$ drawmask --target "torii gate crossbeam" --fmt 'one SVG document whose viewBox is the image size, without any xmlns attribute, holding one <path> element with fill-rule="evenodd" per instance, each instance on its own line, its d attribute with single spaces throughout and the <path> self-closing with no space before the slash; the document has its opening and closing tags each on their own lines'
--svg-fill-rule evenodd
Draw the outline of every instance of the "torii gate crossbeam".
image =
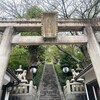
<svg viewBox="0 0 100 100">
<path fill-rule="evenodd" d="M 21 18 L 23 19 L 12 19 L 4 20 L 0 20 L 0 31 L 5 31 L 3 30 L 7 27 L 14 27 L 15 31 L 18 32 L 31 32 L 29 31 L 34 32 L 41 32 L 42 24 L 42 20 L 40 19 L 28 19 L 30 20 L 25 19 Z M 82 19 L 84 20 L 80 19 L 58 19 L 57 17 L 57 24 L 58 30 L 59 32 L 66 31 L 82 31 L 85 26 L 87 26 L 87 24 L 91 24 L 92 28 L 97 31 L 100 31 L 100 18 L 88 19 Z"/>
</svg>

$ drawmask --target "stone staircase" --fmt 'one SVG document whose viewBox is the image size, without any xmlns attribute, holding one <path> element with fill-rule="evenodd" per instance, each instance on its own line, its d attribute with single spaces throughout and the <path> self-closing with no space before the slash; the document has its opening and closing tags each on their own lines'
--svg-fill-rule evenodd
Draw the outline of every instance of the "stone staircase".
<svg viewBox="0 0 100 100">
<path fill-rule="evenodd" d="M 57 76 L 55 72 L 55 68 L 54 70 L 53 65 L 49 64 L 46 64 L 44 68 L 44 70 L 41 80 L 40 85 L 38 91 L 38 100 L 62 100 L 62 96 L 63 94 L 61 90 L 61 88 L 58 81 Z"/>
</svg>

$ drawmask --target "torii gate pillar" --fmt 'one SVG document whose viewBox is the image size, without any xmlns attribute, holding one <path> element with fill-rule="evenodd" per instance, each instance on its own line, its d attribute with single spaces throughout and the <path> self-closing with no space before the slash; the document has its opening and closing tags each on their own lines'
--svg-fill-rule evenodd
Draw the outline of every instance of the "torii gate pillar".
<svg viewBox="0 0 100 100">
<path fill-rule="evenodd" d="M 8 64 L 10 54 L 11 48 L 11 43 L 12 39 L 13 29 L 12 27 L 7 27 L 4 32 L 2 38 L 2 40 L 0 46 L 0 100 L 1 100 L 2 90 L 2 88 L 4 76 L 5 75 Z"/>
<path fill-rule="evenodd" d="M 90 26 L 86 26 L 84 30 L 84 31 L 87 35 L 88 41 L 87 46 L 88 52 L 90 56 L 93 66 L 95 72 L 95 76 L 96 75 L 99 86 L 100 88 L 100 47 L 98 42 L 93 31 L 92 27 Z"/>
</svg>

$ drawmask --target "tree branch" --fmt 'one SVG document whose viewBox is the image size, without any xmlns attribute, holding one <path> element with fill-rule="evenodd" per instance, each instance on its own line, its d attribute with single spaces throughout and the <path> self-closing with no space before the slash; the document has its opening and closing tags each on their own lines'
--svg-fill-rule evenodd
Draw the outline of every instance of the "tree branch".
<svg viewBox="0 0 100 100">
<path fill-rule="evenodd" d="M 59 47 L 58 45 L 55 46 L 61 51 L 69 56 L 78 63 L 82 62 L 76 57 L 72 54 Z"/>
</svg>

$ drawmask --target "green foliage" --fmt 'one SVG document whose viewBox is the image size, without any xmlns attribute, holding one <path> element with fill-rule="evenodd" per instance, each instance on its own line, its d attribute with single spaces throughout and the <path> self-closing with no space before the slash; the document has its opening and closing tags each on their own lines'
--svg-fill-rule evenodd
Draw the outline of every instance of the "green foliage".
<svg viewBox="0 0 100 100">
<path fill-rule="evenodd" d="M 50 62 L 55 61 L 59 58 L 59 51 L 55 45 L 46 45 L 45 48 L 45 57 L 46 61 L 50 63 Z"/>
<path fill-rule="evenodd" d="M 70 53 L 80 60 L 83 60 L 83 55 L 80 49 L 77 47 L 73 45 L 62 45 L 61 47 L 66 51 L 69 53 Z"/>
<path fill-rule="evenodd" d="M 62 71 L 60 65 L 55 65 L 55 68 L 59 81 L 63 91 L 63 86 L 67 85 L 66 84 L 66 80 L 71 78 L 69 77 L 67 77 Z"/>
<path fill-rule="evenodd" d="M 38 60 L 43 61 L 45 57 L 44 58 L 44 54 L 45 48 L 42 46 L 34 45 L 36 46 L 29 46 L 28 49 L 29 53 L 33 56 L 32 57 L 33 62 L 37 62 Z"/>
<path fill-rule="evenodd" d="M 45 59 L 45 47 L 43 46 L 39 46 L 38 49 L 38 53 L 37 57 L 42 63 Z"/>
<path fill-rule="evenodd" d="M 36 85 L 38 87 L 42 76 L 44 65 L 40 65 L 38 68 L 36 75 L 33 80 L 34 85 Z"/>
<path fill-rule="evenodd" d="M 59 57 L 62 57 L 60 59 L 60 63 L 61 65 L 65 64 L 69 64 L 70 66 L 70 70 L 72 68 L 76 68 L 76 66 L 77 62 L 71 58 L 72 57 L 65 55 L 67 54 L 63 54 Z"/>
<path fill-rule="evenodd" d="M 31 29 L 30 32 L 24 32 L 23 31 L 22 36 L 40 36 L 41 34 L 42 33 L 35 32 L 31 32 Z"/>
<path fill-rule="evenodd" d="M 39 45 L 35 46 L 27 46 L 25 47 L 19 46 L 18 45 L 13 48 L 12 49 L 11 55 L 9 63 L 9 66 L 13 69 L 18 68 L 18 67 L 20 64 L 23 65 L 24 68 L 28 68 L 26 67 L 31 66 L 29 65 L 35 61 L 36 63 L 38 60 L 43 61 L 44 59 L 44 50 L 43 46 L 37 46 Z M 35 6 L 31 6 L 33 7 L 28 8 L 26 12 L 23 17 L 27 19 L 32 18 L 40 18 L 41 16 L 42 11 L 39 7 Z M 25 35 L 30 36 L 36 36 L 41 34 L 36 32 L 31 32 L 31 29 L 30 32 L 23 32 L 22 35 L 27 36 Z"/>
<path fill-rule="evenodd" d="M 43 11 L 43 10 L 36 6 L 30 6 L 32 7 L 28 8 L 24 16 L 23 17 L 27 19 L 36 18 L 40 18 Z M 35 32 L 31 32 L 31 29 L 30 32 L 23 32 L 22 35 L 26 36 L 30 35 L 28 36 L 38 36 L 42 33 Z"/>
<path fill-rule="evenodd" d="M 64 52 L 62 52 L 59 54 L 60 58 L 60 63 L 61 65 L 65 64 L 69 64 L 70 66 L 70 68 L 76 68 L 77 61 L 74 59 L 73 59 L 72 55 L 73 56 L 81 61 L 83 60 L 83 55 L 80 49 L 77 47 L 73 45 L 63 45 L 59 47 L 62 48 Z M 69 55 L 70 53 L 71 55 L 71 56 Z M 68 53 L 68 54 L 67 55 L 67 53 Z"/>
<path fill-rule="evenodd" d="M 75 68 L 77 63 L 72 57 L 61 51 L 54 45 L 48 45 L 44 48 L 46 48 L 45 53 L 45 57 L 47 61 L 48 59 L 48 61 L 52 59 L 53 59 L 54 63 L 57 63 L 58 61 L 59 58 L 61 62 L 60 62 L 62 66 L 62 64 L 66 64 L 66 63 L 70 65 L 70 68 Z M 79 48 L 75 47 L 72 46 L 74 45 L 59 45 L 61 49 L 62 48 L 65 52 L 69 52 L 68 53 L 73 55 L 78 59 L 82 61 L 83 59 L 83 55 Z"/>
<path fill-rule="evenodd" d="M 28 9 L 27 10 L 25 15 L 23 16 L 28 19 L 31 18 L 40 18 L 43 11 L 38 7 L 37 6 L 33 6 Z"/>
<path fill-rule="evenodd" d="M 38 60 L 42 61 L 44 59 L 44 55 L 42 54 L 44 54 L 44 50 L 43 46 L 35 45 L 37 46 L 28 46 L 28 50 L 30 54 L 30 63 L 33 63 L 38 61 Z M 40 10 L 40 8 L 36 6 L 31 6 L 33 7 L 28 8 L 25 15 L 23 16 L 28 19 L 31 18 L 40 18 L 41 16 L 42 11 L 43 12 L 41 8 Z M 23 35 L 36 36 L 38 36 L 42 33 L 32 32 L 24 32 Z"/>
<path fill-rule="evenodd" d="M 9 62 L 9 66 L 11 69 L 15 69 L 19 67 L 19 65 L 20 65 L 24 66 L 22 67 L 26 69 L 28 66 L 28 56 L 29 54 L 26 48 L 28 47 L 25 48 L 25 47 L 17 45 L 16 46 L 12 48 L 11 54 Z"/>
</svg>

